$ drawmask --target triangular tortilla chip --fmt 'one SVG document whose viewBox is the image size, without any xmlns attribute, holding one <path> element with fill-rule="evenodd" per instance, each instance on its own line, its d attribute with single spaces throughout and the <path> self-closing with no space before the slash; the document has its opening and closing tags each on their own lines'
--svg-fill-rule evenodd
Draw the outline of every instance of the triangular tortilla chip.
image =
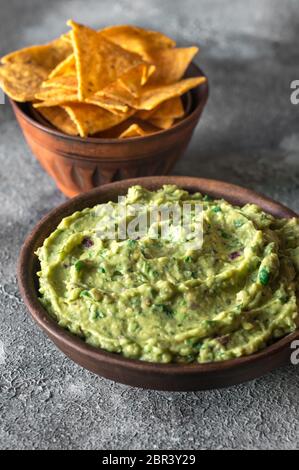
<svg viewBox="0 0 299 470">
<path fill-rule="evenodd" d="M 60 106 L 64 104 L 71 103 L 80 103 L 77 92 L 78 91 L 70 89 L 57 86 L 50 87 L 50 86 L 41 89 L 35 96 L 35 100 L 36 99 L 42 102 L 40 103 L 35 103 L 34 106 L 35 108 L 43 107 Z M 89 102 L 108 110 L 114 114 L 122 114 L 128 111 L 128 106 L 118 102 L 108 97 L 96 97 Z"/>
<path fill-rule="evenodd" d="M 32 106 L 41 110 L 41 114 L 58 128 L 71 135 L 111 135 L 116 137 L 123 136 L 144 135 L 171 127 L 175 120 L 184 116 L 184 108 L 180 96 L 206 81 L 206 77 L 183 78 L 187 68 L 198 49 L 194 47 L 186 48 L 175 48 L 175 42 L 163 34 L 132 26 L 123 25 L 108 27 L 98 32 L 69 20 L 72 30 L 65 35 L 43 46 L 31 46 L 3 57 L 0 66 L 0 83 L 7 94 L 18 101 L 32 101 Z"/>
<path fill-rule="evenodd" d="M 95 31 L 69 20 L 68 24 L 73 28 L 71 32 L 72 41 L 75 55 L 78 83 L 78 93 L 81 100 L 87 98 L 117 79 L 131 68 L 142 62 L 140 56 L 127 51 L 107 40 Z"/>
<path fill-rule="evenodd" d="M 146 66 L 145 70 L 144 64 L 140 64 L 135 67 L 131 69 L 117 80 L 106 87 L 102 90 L 95 94 L 89 102 L 96 104 L 95 97 L 106 97 L 111 99 L 122 103 L 126 103 L 135 102 L 139 97 L 141 90 L 143 84 L 155 70 L 155 66 Z"/>
<path fill-rule="evenodd" d="M 49 107 L 51 108 L 40 107 L 38 110 L 41 115 L 55 127 L 65 133 L 69 135 L 78 135 L 78 131 L 76 126 L 70 118 L 66 111 L 60 107 Z"/>
<path fill-rule="evenodd" d="M 142 110 L 137 112 L 136 117 L 146 120 L 150 118 L 159 119 L 172 118 L 176 119 L 184 116 L 185 112 L 182 102 L 181 97 L 174 97 L 164 102 L 155 108 L 151 110 L 147 111 Z"/>
<path fill-rule="evenodd" d="M 81 103 L 68 105 L 63 107 L 69 115 L 72 120 L 75 124 L 81 137 L 85 137 L 110 128 L 120 123 L 128 118 L 134 111 L 131 110 L 121 115 L 117 115 L 110 112 L 97 106 Z"/>
<path fill-rule="evenodd" d="M 65 88 L 53 87 L 49 87 L 47 88 L 43 88 L 35 95 L 35 99 L 45 102 L 40 104 L 43 106 L 47 106 L 46 102 L 52 102 L 51 106 L 71 102 L 78 102 L 78 96 L 76 91 L 70 90 Z M 39 108 L 39 102 L 33 105 Z"/>
<path fill-rule="evenodd" d="M 121 102 L 118 101 L 105 96 L 101 96 L 93 95 L 91 97 L 86 99 L 84 103 L 92 104 L 103 108 L 115 114 L 121 114 L 126 113 L 129 109 L 129 107 Z"/>
<path fill-rule="evenodd" d="M 71 75 L 76 76 L 76 73 L 75 58 L 74 54 L 70 54 L 66 59 L 61 62 L 53 69 L 48 78 L 51 79 L 58 77 Z"/>
<path fill-rule="evenodd" d="M 133 26 L 125 25 L 118 25 L 105 28 L 99 32 L 106 37 L 106 38 L 125 49 L 129 51 L 134 52 L 142 56 L 146 60 L 150 59 L 151 55 L 151 52 L 158 49 L 171 48 L 175 46 L 175 42 L 171 39 L 163 34 L 156 32 Z"/>
<path fill-rule="evenodd" d="M 103 107 L 114 112 L 127 112 L 128 106 L 122 103 L 122 93 L 132 95 L 138 98 L 139 91 L 142 84 L 144 84 L 155 70 L 155 66 L 142 63 L 131 69 L 114 82 L 109 85 L 101 91 L 85 99 L 84 102 Z M 69 58 L 65 60 L 61 67 L 57 67 L 57 73 L 55 77 L 49 79 L 43 83 L 43 88 L 63 88 L 67 90 L 72 90 L 73 92 L 77 92 L 77 80 L 75 75 L 68 75 L 69 69 L 72 65 L 74 59 L 71 55 L 71 61 Z M 112 92 L 105 94 L 105 89 Z M 37 98 L 41 99 L 42 95 Z M 72 101 L 76 101 L 74 98 Z"/>
<path fill-rule="evenodd" d="M 57 65 L 72 53 L 72 46 L 64 41 L 60 38 L 59 38 L 45 45 L 41 45 L 31 46 L 11 53 L 1 58 L 1 62 L 4 64 L 12 63 L 14 64 L 21 63 L 27 65 L 35 65 L 43 68 L 49 72 L 53 70 Z"/>
<path fill-rule="evenodd" d="M 63 88 L 68 90 L 72 90 L 77 93 L 78 86 L 77 77 L 74 75 L 75 76 L 69 75 L 65 76 L 60 76 L 53 78 L 47 80 L 43 82 L 42 87 L 45 88 Z"/>
<path fill-rule="evenodd" d="M 149 122 L 156 127 L 162 129 L 168 129 L 173 126 L 174 120 L 173 118 L 151 118 L 147 121 Z"/>
<path fill-rule="evenodd" d="M 184 79 L 179 82 L 169 85 L 155 87 L 146 85 L 142 91 L 142 94 L 135 104 L 131 106 L 137 109 L 151 110 L 165 101 L 171 98 L 183 95 L 185 93 L 191 89 L 200 85 L 207 81 L 205 77 L 194 77 L 190 78 Z"/>
<path fill-rule="evenodd" d="M 185 48 L 164 49 L 151 52 L 151 62 L 156 65 L 156 70 L 150 78 L 148 84 L 157 85 L 161 84 L 166 85 L 176 82 L 182 79 L 190 63 L 198 51 L 198 47 L 191 47 Z"/>
<path fill-rule="evenodd" d="M 0 84 L 4 92 L 11 98 L 20 102 L 33 101 L 35 98 L 35 94 L 40 90 L 42 82 L 46 79 L 48 72 L 42 67 L 30 64 L 8 63 L 7 64 L 0 66 Z"/>
<path fill-rule="evenodd" d="M 120 81 L 123 87 L 130 91 L 134 96 L 138 96 L 139 92 L 141 86 L 144 85 L 155 70 L 155 66 L 143 63 L 132 68 L 117 80 L 109 85 L 98 93 L 105 96 L 105 90 L 107 87 L 107 92 L 110 88 L 113 90 L 117 90 L 118 85 L 118 81 Z M 43 83 L 43 87 L 53 87 L 64 88 L 76 91 L 78 88 L 78 83 L 77 78 L 75 74 L 69 74 L 67 71 L 66 74 L 62 74 L 49 79 Z"/>
<path fill-rule="evenodd" d="M 105 94 L 111 98 L 116 99 L 117 95 L 120 101 L 137 110 L 152 110 L 165 101 L 182 95 L 191 89 L 202 84 L 207 81 L 205 77 L 194 77 L 192 78 L 184 79 L 176 83 L 163 86 L 154 86 L 146 85 L 140 89 L 140 97 L 135 96 L 122 86 L 119 85 L 116 91 L 111 88 L 110 90 L 105 89 Z"/>
<path fill-rule="evenodd" d="M 34 96 L 40 89 L 42 83 L 47 77 L 50 71 L 68 56 L 72 53 L 72 47 L 59 38 L 45 45 L 31 46 L 14 52 L 2 57 L 1 62 L 5 65 L 1 67 L 0 78 L 4 91 L 12 98 L 21 102 L 34 100 Z"/>
<path fill-rule="evenodd" d="M 144 129 L 139 125 L 135 123 L 133 124 L 132 124 L 124 131 L 119 135 L 119 138 L 128 138 L 142 136 L 148 135 L 154 132 L 147 130 Z"/>
<path fill-rule="evenodd" d="M 71 34 L 69 30 L 68 32 L 61 35 L 60 37 L 61 39 L 69 44 L 72 44 Z"/>
<path fill-rule="evenodd" d="M 131 52 L 141 55 L 144 60 L 149 60 L 151 57 L 151 52 L 155 50 L 175 47 L 176 43 L 170 38 L 159 32 L 144 29 L 139 27 L 128 25 L 118 25 L 114 26 L 110 26 L 98 31 L 99 34 L 101 34 L 110 41 Z M 67 42 L 71 44 L 71 36 L 69 32 L 60 37 Z"/>
</svg>

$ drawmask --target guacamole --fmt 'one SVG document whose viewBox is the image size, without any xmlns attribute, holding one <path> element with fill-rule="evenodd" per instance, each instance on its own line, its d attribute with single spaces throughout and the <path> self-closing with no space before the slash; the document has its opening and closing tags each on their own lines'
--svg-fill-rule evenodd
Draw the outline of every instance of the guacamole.
<svg viewBox="0 0 299 470">
<path fill-rule="evenodd" d="M 117 215 L 117 203 L 112 202 L 85 209 L 65 218 L 37 251 L 40 262 L 40 300 L 47 311 L 56 319 L 60 326 L 83 338 L 88 344 L 131 358 L 160 363 L 203 363 L 230 359 L 254 353 L 298 328 L 299 219 L 276 219 L 255 205 L 248 204 L 241 208 L 222 200 L 214 200 L 198 193 L 191 194 L 173 185 L 166 185 L 155 193 L 138 186 L 131 187 L 123 203 L 128 208 L 137 202 L 147 209 L 156 205 L 185 204 L 201 204 L 203 211 L 203 244 L 201 249 L 193 249 L 178 237 L 153 238 L 147 233 L 134 239 L 121 237 L 109 239 L 102 236 L 103 229 L 111 226 L 111 214 Z M 119 218 L 116 225 L 125 222 Z"/>
</svg>

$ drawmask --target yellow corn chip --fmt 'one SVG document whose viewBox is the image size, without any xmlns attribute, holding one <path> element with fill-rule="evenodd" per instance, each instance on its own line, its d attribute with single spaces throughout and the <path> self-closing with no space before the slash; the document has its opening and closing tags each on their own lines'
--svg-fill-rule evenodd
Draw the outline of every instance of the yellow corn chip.
<svg viewBox="0 0 299 470">
<path fill-rule="evenodd" d="M 132 137 L 143 136 L 153 133 L 153 131 L 146 130 L 142 128 L 142 127 L 135 123 L 133 124 L 132 124 L 124 131 L 118 136 L 121 138 L 128 138 Z"/>
<path fill-rule="evenodd" d="M 162 103 L 154 113 L 155 118 L 162 118 L 166 117 L 179 118 L 183 117 L 185 113 L 184 108 L 181 97 L 179 96 L 180 97 L 175 97 Z"/>
<path fill-rule="evenodd" d="M 1 58 L 1 62 L 5 64 L 11 63 L 15 64 L 19 64 L 34 65 L 39 66 L 43 68 L 49 72 L 68 56 L 72 53 L 72 49 L 71 45 L 67 43 L 60 38 L 59 38 L 45 45 L 41 45 L 31 46 L 11 53 Z"/>
<path fill-rule="evenodd" d="M 194 77 L 192 78 L 184 79 L 176 83 L 163 86 L 151 86 L 147 84 L 140 89 L 140 97 L 135 96 L 122 86 L 123 87 L 118 86 L 117 91 L 110 89 L 109 90 L 105 89 L 105 95 L 115 99 L 118 97 L 120 101 L 137 110 L 152 110 L 165 101 L 182 95 L 191 89 L 202 84 L 206 81 L 206 77 Z"/>
<path fill-rule="evenodd" d="M 40 90 L 42 82 L 47 76 L 47 71 L 42 67 L 36 65 L 15 63 L 7 63 L 7 64 L 0 66 L 0 83 L 5 93 L 11 98 L 20 102 L 33 101 L 35 98 L 35 94 Z"/>
<path fill-rule="evenodd" d="M 79 133 L 81 137 L 85 137 L 110 128 L 120 123 L 125 120 L 134 113 L 131 110 L 121 115 L 117 115 L 110 112 L 98 106 L 87 104 L 81 103 L 68 105 L 63 107 L 69 115 L 72 120 L 76 125 Z"/>
<path fill-rule="evenodd" d="M 61 35 L 60 38 L 61 39 L 69 44 L 72 44 L 72 41 L 70 31 L 68 31 L 68 32 Z"/>
<path fill-rule="evenodd" d="M 49 106 L 57 105 L 70 102 L 79 102 L 77 92 L 75 91 L 64 88 L 52 87 L 47 87 L 49 88 L 44 88 L 39 91 L 35 96 L 36 101 L 37 100 L 45 102 L 40 105 L 43 106 L 48 107 L 46 103 L 53 102 Z M 33 105 L 38 108 L 40 104 L 41 103 L 37 103 Z"/>
<path fill-rule="evenodd" d="M 99 96 L 95 95 L 91 95 L 91 97 L 84 100 L 85 103 L 92 104 L 103 108 L 115 114 L 122 114 L 127 112 L 129 108 L 128 106 L 119 102 L 118 101 L 105 96 Z"/>
<path fill-rule="evenodd" d="M 45 88 L 61 88 L 69 90 L 72 90 L 77 93 L 78 86 L 77 77 L 75 76 L 68 75 L 66 76 L 60 76 L 53 78 L 47 80 L 43 82 L 42 87 Z"/>
<path fill-rule="evenodd" d="M 67 76 L 72 75 L 76 76 L 76 72 L 75 59 L 74 54 L 70 54 L 66 59 L 61 62 L 53 69 L 48 78 L 51 79 L 62 76 Z"/>
<path fill-rule="evenodd" d="M 178 81 L 182 79 L 187 69 L 193 58 L 198 52 L 198 47 L 191 47 L 187 48 L 182 48 L 164 49 L 151 52 L 151 61 L 156 66 L 156 70 L 151 77 L 148 83 L 157 85 L 160 84 L 167 85 Z"/>
<path fill-rule="evenodd" d="M 119 81 L 131 94 L 135 96 L 139 96 L 141 88 L 141 86 L 145 85 L 150 77 L 155 72 L 156 68 L 154 65 L 142 63 L 132 68 L 124 74 L 117 80 L 110 85 L 112 88 L 114 84 L 117 86 L 117 81 Z M 102 92 L 105 94 L 105 87 Z M 109 84 L 108 87 L 109 90 Z"/>
<path fill-rule="evenodd" d="M 54 67 L 68 56 L 72 51 L 71 46 L 61 39 L 57 39 L 48 44 L 28 47 L 4 56 L 0 61 L 5 65 L 1 67 L 0 76 L 1 83 L 4 90 L 9 96 L 17 101 L 33 101 L 35 95 L 39 90 L 43 81 L 46 79 L 49 73 Z"/>
<path fill-rule="evenodd" d="M 168 129 L 173 126 L 174 120 L 173 118 L 151 118 L 147 121 L 149 122 L 156 127 L 162 129 Z"/>
<path fill-rule="evenodd" d="M 146 85 L 142 91 L 141 97 L 136 101 L 135 105 L 131 104 L 131 106 L 137 109 L 151 110 L 165 101 L 171 98 L 180 96 L 182 95 L 191 89 L 202 84 L 207 81 L 205 77 L 194 77 L 192 78 L 184 79 L 179 82 L 173 84 L 162 86 L 150 86 Z"/>
<path fill-rule="evenodd" d="M 95 98 L 102 98 L 104 97 L 122 103 L 128 103 L 132 102 L 134 103 L 139 96 L 143 82 L 154 72 L 155 68 L 154 66 L 146 67 L 146 71 L 144 65 L 145 64 L 140 64 L 135 67 L 131 69 L 120 78 L 106 87 L 102 90 L 95 94 L 92 99 L 89 100 L 89 102 L 96 104 Z"/>
<path fill-rule="evenodd" d="M 60 106 L 64 104 L 71 103 L 79 103 L 78 95 L 76 90 L 69 89 L 56 86 L 50 87 L 50 86 L 42 89 L 35 95 L 35 99 L 39 100 L 40 102 L 33 105 L 35 108 L 56 106 Z M 91 104 L 95 104 L 115 114 L 122 114 L 128 111 L 128 106 L 107 97 L 94 97 L 92 96 L 90 101 L 87 101 Z"/>
<path fill-rule="evenodd" d="M 119 79 L 111 83 L 112 89 L 117 85 L 118 80 L 121 80 L 123 86 L 133 93 L 133 95 L 135 91 L 135 96 L 138 96 L 137 92 L 139 91 L 141 85 L 144 85 L 155 70 L 155 66 L 143 63 L 131 68 L 128 73 L 127 72 Z M 64 74 L 66 75 L 61 74 L 49 79 L 43 83 L 43 87 L 56 87 L 69 89 L 76 90 L 78 89 L 78 83 L 76 74 Z M 105 87 L 102 91 L 102 95 L 106 94 L 105 93 Z M 108 89 L 109 91 L 109 84 Z"/>
<path fill-rule="evenodd" d="M 136 117 L 146 120 L 150 118 L 158 119 L 171 118 L 177 119 L 183 117 L 185 113 L 181 98 L 182 97 L 174 97 L 164 102 L 155 108 L 151 110 L 147 111 L 142 110 L 137 112 Z"/>
<path fill-rule="evenodd" d="M 144 60 L 148 60 L 151 59 L 151 52 L 155 50 L 175 47 L 176 43 L 170 38 L 159 32 L 144 29 L 139 27 L 127 25 L 118 25 L 114 26 L 110 26 L 98 31 L 99 34 L 101 34 L 110 41 L 131 52 L 141 55 Z M 71 36 L 69 32 L 60 37 L 67 42 L 71 44 Z"/>
<path fill-rule="evenodd" d="M 176 120 L 184 116 L 185 112 L 181 96 L 191 89 L 200 85 L 206 81 L 206 77 L 183 78 L 190 63 L 198 51 L 197 47 L 175 48 L 175 42 L 163 34 L 137 27 L 125 25 L 113 26 L 97 31 L 69 20 L 68 24 L 72 29 L 68 33 L 45 45 L 31 46 L 7 55 L 0 60 L 0 85 L 9 96 L 18 101 L 31 101 L 33 106 L 54 126 L 67 134 L 85 136 L 97 134 L 102 137 L 122 138 L 147 135 L 162 129 L 169 129 Z"/>
<path fill-rule="evenodd" d="M 41 115 L 55 127 L 65 133 L 71 135 L 78 135 L 78 131 L 76 126 L 70 118 L 66 111 L 60 107 L 52 107 L 48 108 L 40 107 L 38 111 Z"/>
<path fill-rule="evenodd" d="M 125 25 L 118 25 L 105 28 L 99 32 L 112 42 L 129 51 L 139 54 L 146 60 L 150 59 L 151 55 L 151 52 L 158 49 L 171 48 L 175 46 L 175 42 L 171 39 L 163 34 L 156 32 L 133 26 Z"/>
<path fill-rule="evenodd" d="M 79 98 L 82 100 L 92 95 L 114 81 L 130 69 L 142 62 L 140 56 L 127 51 L 107 40 L 103 36 L 99 35 L 96 31 L 73 22 L 69 20 L 68 24 L 73 28 L 71 32 L 75 56 L 78 82 L 78 90 Z"/>
</svg>

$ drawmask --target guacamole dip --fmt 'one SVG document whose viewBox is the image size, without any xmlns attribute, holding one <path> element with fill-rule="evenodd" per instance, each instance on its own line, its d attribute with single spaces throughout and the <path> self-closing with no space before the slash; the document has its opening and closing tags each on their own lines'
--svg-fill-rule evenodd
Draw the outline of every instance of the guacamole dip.
<svg viewBox="0 0 299 470">
<path fill-rule="evenodd" d="M 220 361 L 252 354 L 299 327 L 298 318 L 299 219 L 276 219 L 255 205 L 248 204 L 241 208 L 222 200 L 214 200 L 198 193 L 193 195 L 172 185 L 168 185 L 153 193 L 139 186 L 131 187 L 123 203 L 128 208 L 137 202 L 148 210 L 155 205 L 182 204 L 202 204 L 203 213 L 203 244 L 201 249 L 192 249 L 185 241 L 174 236 L 167 239 L 151 238 L 148 233 L 134 239 L 121 237 L 110 239 L 102 236 L 102 231 L 111 224 L 111 214 L 116 215 L 117 203 L 110 202 L 77 212 L 62 220 L 57 228 L 37 251 L 41 268 L 39 273 L 41 302 L 59 324 L 92 345 L 131 358 L 160 363 L 174 362 L 179 363 Z M 123 222 L 120 215 L 116 225 Z M 132 217 L 127 213 L 127 221 Z"/>
</svg>

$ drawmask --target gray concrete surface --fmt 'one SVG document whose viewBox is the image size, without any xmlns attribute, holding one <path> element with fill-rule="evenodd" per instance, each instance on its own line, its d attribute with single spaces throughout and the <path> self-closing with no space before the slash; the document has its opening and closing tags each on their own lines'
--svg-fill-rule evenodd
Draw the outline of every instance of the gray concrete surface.
<svg viewBox="0 0 299 470">
<path fill-rule="evenodd" d="M 201 393 L 165 393 L 132 389 L 97 377 L 82 369 L 63 356 L 39 330 L 29 317 L 18 292 L 15 271 L 19 249 L 26 234 L 47 211 L 65 200 L 35 160 L 25 144 L 10 108 L 8 104 L 0 107 L 0 337 L 4 345 L 5 363 L 0 366 L 0 447 L 18 449 L 236 449 L 298 449 L 299 368 L 288 366 L 256 381 L 226 390 Z M 234 0 L 117 0 L 50 0 L 0 0 L 0 54 L 36 42 L 43 42 L 65 31 L 64 21 L 70 17 L 94 26 L 118 23 L 132 23 L 164 31 L 182 44 L 200 44 L 202 51 L 198 61 L 210 78 L 211 94 L 207 109 L 184 159 L 176 166 L 175 173 L 219 178 L 250 187 L 282 201 L 294 209 L 299 211 L 299 107 L 290 104 L 290 80 L 299 79 L 298 55 L 299 1 L 259 0 L 246 1 Z"/>
</svg>

